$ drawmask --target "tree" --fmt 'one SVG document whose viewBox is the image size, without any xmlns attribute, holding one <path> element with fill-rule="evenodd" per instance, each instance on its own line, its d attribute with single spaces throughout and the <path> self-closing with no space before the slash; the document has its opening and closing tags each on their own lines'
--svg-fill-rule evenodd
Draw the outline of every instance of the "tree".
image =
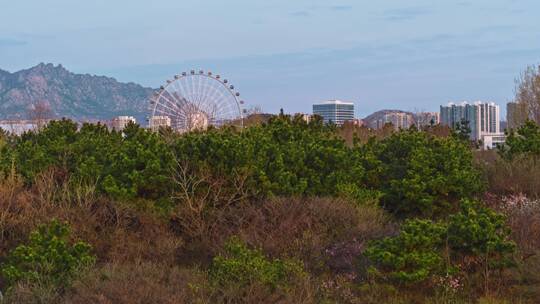
<svg viewBox="0 0 540 304">
<path fill-rule="evenodd" d="M 506 159 L 511 159 L 518 155 L 529 154 L 535 156 L 540 156 L 540 127 L 535 122 L 528 120 L 525 124 L 520 127 L 516 130 L 510 130 L 507 137 L 506 142 L 500 152 Z"/>
<path fill-rule="evenodd" d="M 365 185 L 372 189 L 382 191 L 381 203 L 384 208 L 400 218 L 417 217 L 434 218 L 443 217 L 459 209 L 459 201 L 464 198 L 471 198 L 481 192 L 483 185 L 479 171 L 473 166 L 472 153 L 466 143 L 453 137 L 437 137 L 415 130 L 408 130 L 396 133 L 385 139 L 378 141 L 373 139 L 367 145 L 358 147 L 362 154 L 360 162 L 365 170 Z"/>
<path fill-rule="evenodd" d="M 466 141 L 470 141 L 472 131 L 470 127 L 470 123 L 467 119 L 462 119 L 461 121 L 457 123 L 454 127 L 454 132 L 455 136 L 461 140 Z"/>
<path fill-rule="evenodd" d="M 478 202 L 470 201 L 463 201 L 460 213 L 450 216 L 447 231 L 447 238 L 454 260 L 456 260 L 460 266 L 462 271 L 469 272 L 481 272 L 484 278 L 484 290 L 487 295 L 489 291 L 490 274 L 494 270 L 499 270 L 513 266 L 514 262 L 512 256 L 516 248 L 516 244 L 510 240 L 510 230 L 506 227 L 505 217 L 488 208 L 481 206 Z"/>
<path fill-rule="evenodd" d="M 54 118 L 54 114 L 51 108 L 49 103 L 45 101 L 41 101 L 37 103 L 32 104 L 28 110 L 28 119 L 32 121 L 37 127 L 39 129 L 43 128 L 48 122 L 50 120 Z"/>
<path fill-rule="evenodd" d="M 540 123 L 540 65 L 536 66 L 532 65 L 526 68 L 525 70 L 516 81 L 515 96 L 515 102 L 519 104 L 524 104 L 527 110 L 528 114 L 528 118 L 533 120 L 537 123 Z"/>
</svg>

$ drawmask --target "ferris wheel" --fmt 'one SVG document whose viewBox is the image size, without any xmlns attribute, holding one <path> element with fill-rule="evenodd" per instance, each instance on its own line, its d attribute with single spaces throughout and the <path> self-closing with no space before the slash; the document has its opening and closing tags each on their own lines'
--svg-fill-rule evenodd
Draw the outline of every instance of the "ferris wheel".
<svg viewBox="0 0 540 304">
<path fill-rule="evenodd" d="M 168 126 L 179 132 L 184 132 L 205 129 L 212 125 L 218 127 L 229 125 L 243 127 L 244 103 L 240 98 L 240 94 L 228 80 L 209 72 L 191 70 L 190 72 L 184 72 L 169 80 L 155 92 L 150 101 L 150 108 L 149 127 L 155 130 L 163 126 Z"/>
</svg>

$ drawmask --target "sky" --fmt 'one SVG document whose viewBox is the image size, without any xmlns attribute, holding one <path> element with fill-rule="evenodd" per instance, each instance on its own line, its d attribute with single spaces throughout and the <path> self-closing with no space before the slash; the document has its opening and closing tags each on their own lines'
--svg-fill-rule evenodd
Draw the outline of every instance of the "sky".
<svg viewBox="0 0 540 304">
<path fill-rule="evenodd" d="M 540 63 L 540 0 L 388 0 L 380 1 L 346 0 L 327 1 L 313 0 L 161 0 L 157 1 L 139 0 L 28 0 L 24 1 L 0 0 L 0 69 L 12 72 L 33 66 L 41 62 L 59 64 L 74 72 L 111 76 L 125 82 L 134 82 L 156 88 L 178 72 L 201 69 L 225 75 L 239 89 L 248 107 L 259 106 L 266 112 L 311 112 L 311 104 L 328 99 L 338 99 L 355 102 L 357 116 L 362 117 L 380 109 L 398 109 L 416 111 L 438 111 L 440 105 L 450 101 L 475 100 L 495 101 L 504 113 L 504 104 L 512 99 L 516 78 L 527 65 Z"/>
</svg>

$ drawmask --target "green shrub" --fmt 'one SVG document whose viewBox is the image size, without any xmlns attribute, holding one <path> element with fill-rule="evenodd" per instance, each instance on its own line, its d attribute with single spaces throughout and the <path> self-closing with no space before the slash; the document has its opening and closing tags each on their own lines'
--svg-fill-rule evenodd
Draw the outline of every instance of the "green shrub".
<svg viewBox="0 0 540 304">
<path fill-rule="evenodd" d="M 444 260 L 440 253 L 439 249 L 443 244 L 446 231 L 445 225 L 427 220 L 414 219 L 406 221 L 401 228 L 399 235 L 372 242 L 365 252 L 365 255 L 374 262 L 378 269 L 372 268 L 371 272 L 377 275 L 395 282 L 414 283 L 424 281 L 433 275 L 441 272 L 444 268 Z"/>
<path fill-rule="evenodd" d="M 480 271 L 483 275 L 486 292 L 489 287 L 489 281 L 490 273 L 494 270 L 501 270 L 515 265 L 513 255 L 516 249 L 516 244 L 510 240 L 510 230 L 506 225 L 506 220 L 504 216 L 488 208 L 481 206 L 477 202 L 465 201 L 462 205 L 462 211 L 454 215 L 450 216 L 448 224 L 447 233 L 448 244 L 453 257 L 457 262 L 462 261 L 467 261 L 467 263 L 462 263 L 461 270 L 468 273 Z"/>
<path fill-rule="evenodd" d="M 225 245 L 224 254 L 214 258 L 210 271 L 210 277 L 213 282 L 219 285 L 225 286 L 230 285 L 245 286 L 254 283 L 261 283 L 271 288 L 286 287 L 291 283 L 294 278 L 303 275 L 303 267 L 299 262 L 287 260 L 275 259 L 271 260 L 264 256 L 260 250 L 249 249 L 245 244 L 237 238 L 231 238 Z"/>
<path fill-rule="evenodd" d="M 509 240 L 509 231 L 505 225 L 505 218 L 500 214 L 475 202 L 463 200 L 461 212 L 450 216 L 447 222 L 436 222 L 418 219 L 406 221 L 402 226 L 399 235 L 372 242 L 364 253 L 375 265 L 371 271 L 383 278 L 399 283 L 416 283 L 428 281 L 436 275 L 446 276 L 458 272 L 471 274 L 479 272 L 484 278 L 484 288 L 488 289 L 491 270 L 501 270 L 514 265 L 512 256 L 516 249 L 515 243 Z"/>
<path fill-rule="evenodd" d="M 66 286 L 82 267 L 88 266 L 94 263 L 95 259 L 91 252 L 91 246 L 83 242 L 78 242 L 72 245 L 68 243 L 70 231 L 69 226 L 54 219 L 49 225 L 43 225 L 31 233 L 28 244 L 19 246 L 12 250 L 7 257 L 7 261 L 0 266 L 0 273 L 7 284 L 8 288 L 14 286 L 17 282 L 34 283 L 49 283 L 54 286 Z"/>
</svg>

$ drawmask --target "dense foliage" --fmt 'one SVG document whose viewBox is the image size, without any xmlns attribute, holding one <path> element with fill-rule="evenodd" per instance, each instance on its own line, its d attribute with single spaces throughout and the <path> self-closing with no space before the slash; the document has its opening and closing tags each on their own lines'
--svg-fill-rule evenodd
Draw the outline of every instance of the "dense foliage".
<svg viewBox="0 0 540 304">
<path fill-rule="evenodd" d="M 504 216 L 480 205 L 476 202 L 465 201 L 460 212 L 450 216 L 448 222 L 434 222 L 427 220 L 409 220 L 402 225 L 399 235 L 374 242 L 366 251 L 366 255 L 379 265 L 379 274 L 388 279 L 406 283 L 416 283 L 432 279 L 437 275 L 441 276 L 463 272 L 484 271 L 485 280 L 489 280 L 489 271 L 503 269 L 513 265 L 513 254 L 515 250 L 515 243 L 509 239 L 510 231 L 506 228 Z"/>
<path fill-rule="evenodd" d="M 462 142 L 451 137 L 436 137 L 414 130 L 397 133 L 381 141 L 372 140 L 366 145 L 347 146 L 342 138 L 337 136 L 334 127 L 324 126 L 320 120 L 307 123 L 299 117 L 278 116 L 264 124 L 252 127 L 241 133 L 231 129 L 194 132 L 181 136 L 170 134 L 158 135 L 131 124 L 121 133 L 107 130 L 106 126 L 85 124 L 78 130 L 75 123 L 65 120 L 52 122 L 40 132 L 30 132 L 15 138 L 2 148 L 1 165 L 6 173 L 13 163 L 30 184 L 38 173 L 52 167 L 57 168 L 63 177 L 79 183 L 97 184 L 100 191 L 115 198 L 128 199 L 137 197 L 153 199 L 167 199 L 171 196 L 172 183 L 170 177 L 179 166 L 187 167 L 189 174 L 196 175 L 203 172 L 223 181 L 220 186 L 225 189 L 234 188 L 239 177 L 251 197 L 292 195 L 327 196 L 346 195 L 360 199 L 367 196 L 379 198 L 386 209 L 400 215 L 438 216 L 456 208 L 455 204 L 459 199 L 477 194 L 481 188 L 478 173 L 471 165 L 472 154 Z"/>
<path fill-rule="evenodd" d="M 504 156 L 511 159 L 519 155 L 528 154 L 538 156 L 540 156 L 540 127 L 535 123 L 529 120 L 525 122 L 525 124 L 516 130 L 511 130 L 508 135 L 506 141 L 505 148 L 501 152 Z"/>
<path fill-rule="evenodd" d="M 297 262 L 277 259 L 271 260 L 265 257 L 263 253 L 259 250 L 249 249 L 242 241 L 237 238 L 231 238 L 224 246 L 224 254 L 217 256 L 213 259 L 213 263 L 210 269 L 210 277 L 216 284 L 227 285 L 245 286 L 255 282 L 264 284 L 271 288 L 286 287 L 287 282 L 293 281 L 295 277 L 303 275 L 303 270 L 301 264 Z"/>
<path fill-rule="evenodd" d="M 2 166 L 5 170 L 14 162 L 18 172 L 30 183 L 40 173 L 51 167 L 56 168 L 60 174 L 59 178 L 69 179 L 73 182 L 97 184 L 102 192 L 109 194 L 114 197 L 123 198 L 143 197 L 156 198 L 167 194 L 170 188 L 169 178 L 172 154 L 158 135 L 147 131 L 133 124 L 129 125 L 125 130 L 123 134 L 115 131 L 109 131 L 105 125 L 84 124 L 78 131 L 77 125 L 70 120 L 52 121 L 40 132 L 28 132 L 19 137 L 12 138 L 11 143 L 3 148 L 1 158 Z"/>
<path fill-rule="evenodd" d="M 540 278 L 534 275 L 534 256 L 540 252 L 533 241 L 540 212 L 500 206 L 500 198 L 483 192 L 494 187 L 493 179 L 482 175 L 488 165 L 502 163 L 509 167 L 524 155 L 538 154 L 534 144 L 540 136 L 538 126 L 529 123 L 510 136 L 507 146 L 498 162 L 482 159 L 464 137 L 434 127 L 386 132 L 378 135 L 352 125 L 345 140 L 341 128 L 326 125 L 316 119 L 308 123 L 299 117 L 280 115 L 245 129 L 224 128 L 178 134 L 167 128 L 155 133 L 130 123 L 121 133 L 100 125 L 78 125 L 68 120 L 54 121 L 39 130 L 16 136 L 0 132 L 0 288 L 12 303 L 31 303 L 35 293 L 43 295 L 37 302 L 93 303 L 107 301 L 122 303 L 177 302 L 228 303 L 385 303 L 421 303 L 416 297 L 433 298 L 432 303 L 447 303 L 436 290 L 459 289 L 465 299 L 475 299 L 497 289 L 510 292 L 499 283 L 510 277 L 515 286 L 533 286 Z M 32 282 L 51 281 L 57 287 L 50 298 Z M 503 193 L 514 194 L 514 189 L 534 189 L 536 184 L 525 184 L 512 177 L 523 188 L 511 187 Z M 49 225 L 50 217 L 69 222 L 74 238 L 70 238 L 66 224 L 56 221 Z M 88 243 L 70 243 L 75 237 Z M 88 275 L 78 269 L 88 265 Z M 526 227 L 519 224 L 523 217 L 528 221 Z"/>
<path fill-rule="evenodd" d="M 12 286 L 19 282 L 32 283 L 51 284 L 54 286 L 66 286 L 75 275 L 85 267 L 91 266 L 94 262 L 95 258 L 91 253 L 91 247 L 87 243 L 79 242 L 70 245 L 68 241 L 70 231 L 68 225 L 55 220 L 48 225 L 42 225 L 35 231 L 31 233 L 28 244 L 20 245 L 11 251 L 5 263 L 0 264 L 0 273 L 6 281 L 8 287 Z"/>
<path fill-rule="evenodd" d="M 380 271 L 374 268 L 370 271 L 379 276 L 383 276 L 389 279 L 406 283 L 423 281 L 438 273 L 443 270 L 444 259 L 440 254 L 438 249 L 444 243 L 446 228 L 443 224 L 433 222 L 429 220 L 423 220 L 418 219 L 406 221 L 402 226 L 398 236 L 386 238 L 378 241 L 374 241 L 364 254 L 377 263 Z"/>
<path fill-rule="evenodd" d="M 445 216 L 459 208 L 458 203 L 462 198 L 471 198 L 481 192 L 483 185 L 479 174 L 472 164 L 472 152 L 463 141 L 450 137 L 437 137 L 413 129 L 393 134 L 389 138 L 378 141 L 372 140 L 365 146 L 360 148 L 363 153 L 362 161 L 365 162 L 367 186 L 382 192 L 381 203 L 384 208 L 401 217 L 417 216 L 428 217 L 438 217 Z"/>
</svg>

